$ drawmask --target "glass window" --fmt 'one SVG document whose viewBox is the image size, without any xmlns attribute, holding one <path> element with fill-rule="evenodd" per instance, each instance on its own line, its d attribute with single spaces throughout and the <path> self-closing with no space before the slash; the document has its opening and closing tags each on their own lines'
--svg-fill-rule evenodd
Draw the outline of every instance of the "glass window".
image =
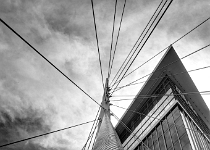
<svg viewBox="0 0 210 150">
<path fill-rule="evenodd" d="M 169 129 L 171 134 L 172 136 L 176 131 L 174 123 L 172 126 L 171 125 Z"/>
<path fill-rule="evenodd" d="M 163 136 L 161 136 L 158 138 L 160 150 L 165 150 L 164 141 Z"/>
<path fill-rule="evenodd" d="M 188 136 L 186 132 L 180 139 L 182 147 L 183 147 L 189 143 L 190 142 Z"/>
<path fill-rule="evenodd" d="M 178 137 L 176 133 L 175 133 L 171 136 L 172 138 L 173 143 L 175 143 L 178 139 Z"/>
<path fill-rule="evenodd" d="M 174 142 L 174 150 L 181 150 L 181 148 L 179 143 L 178 140 L 175 144 Z"/>
<path fill-rule="evenodd" d="M 178 118 L 177 119 L 175 122 L 175 123 L 177 127 L 177 128 L 181 126 L 182 124 L 183 126 L 183 121 L 181 117 L 181 116 Z"/>
<path fill-rule="evenodd" d="M 173 111 L 172 113 L 173 115 L 174 120 L 175 120 L 180 116 L 180 112 L 177 106 Z"/>
<path fill-rule="evenodd" d="M 192 150 L 190 143 L 188 144 L 182 148 L 184 149 L 182 150 Z"/>
<path fill-rule="evenodd" d="M 168 129 L 167 120 L 164 120 L 162 123 L 163 128 L 163 132 L 164 132 Z"/>
<path fill-rule="evenodd" d="M 172 114 L 169 114 L 167 118 L 168 124 L 170 127 L 173 123 L 173 119 Z"/>
<path fill-rule="evenodd" d="M 159 148 L 158 141 L 155 141 L 154 144 L 154 150 L 159 150 Z"/>
<path fill-rule="evenodd" d="M 152 134 L 153 138 L 153 141 L 156 141 L 157 139 L 157 133 L 155 129 Z"/>
<path fill-rule="evenodd" d="M 185 132 L 186 134 L 186 131 L 184 125 L 180 126 L 182 127 L 177 128 L 178 134 L 180 138 Z"/>
<path fill-rule="evenodd" d="M 170 148 L 172 144 L 171 142 L 169 130 L 167 130 L 164 134 L 166 142 L 167 149 L 168 148 Z"/>
<path fill-rule="evenodd" d="M 152 136 L 151 134 L 148 138 L 148 147 L 151 148 L 152 146 Z"/>
<path fill-rule="evenodd" d="M 158 137 L 162 135 L 161 127 L 160 123 L 157 128 L 157 131 Z"/>
</svg>

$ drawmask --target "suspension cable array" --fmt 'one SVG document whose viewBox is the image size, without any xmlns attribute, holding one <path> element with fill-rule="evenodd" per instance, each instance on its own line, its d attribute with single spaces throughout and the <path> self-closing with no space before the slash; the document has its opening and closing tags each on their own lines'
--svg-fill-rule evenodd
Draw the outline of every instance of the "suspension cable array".
<svg viewBox="0 0 210 150">
<path fill-rule="evenodd" d="M 97 31 L 96 20 L 95 16 L 93 0 L 91 0 L 93 19 L 98 55 L 102 84 L 104 92 L 104 96 L 101 104 L 94 99 L 56 66 L 42 54 L 17 32 L 10 26 L 4 21 L 0 17 L 0 21 L 31 48 L 46 61 L 66 78 L 87 96 L 98 105 L 99 105 L 99 109 L 94 120 L 72 126 L 31 137 L 2 145 L 0 147 L 3 147 L 18 143 L 39 137 L 62 131 L 68 129 L 93 122 L 90 132 L 86 141 L 82 149 L 83 150 L 89 149 L 92 145 L 92 149 L 96 146 L 95 144 L 98 139 L 97 138 L 102 123 L 101 121 L 105 115 L 110 121 L 109 97 L 119 97 L 116 95 L 111 95 L 115 92 L 125 87 L 142 83 L 147 82 L 145 81 L 137 83 L 136 82 L 154 73 L 154 71 L 130 83 L 120 87 L 118 87 L 121 81 L 140 68 L 149 62 L 157 56 L 169 48 L 169 46 L 162 50 L 145 62 L 136 68 L 132 72 L 127 73 L 130 68 L 148 40 L 159 23 L 173 1 L 174 0 L 162 0 L 139 37 L 123 62 L 119 69 L 110 83 L 107 83 L 110 79 L 116 51 L 117 46 L 124 14 L 126 4 L 126 0 L 124 2 L 119 27 L 115 44 L 113 49 L 114 34 L 115 30 L 115 25 L 117 9 L 117 0 L 115 2 L 113 24 L 112 30 L 110 51 L 108 69 L 108 76 L 105 85 L 104 82 L 102 64 L 99 46 L 99 41 Z M 201 91 L 199 92 L 188 92 L 177 94 L 167 94 L 145 95 L 137 95 L 141 98 L 160 97 L 164 96 L 187 95 L 199 94 L 202 95 L 209 95 L 210 91 Z M 128 128 L 126 124 L 121 121 L 112 111 L 111 113 L 125 128 L 127 130 L 141 143 L 142 143 L 145 148 L 150 150 L 150 148 L 134 133 Z M 210 46 L 209 44 L 187 55 L 164 66 L 160 70 L 194 54 Z M 172 45 L 176 43 L 182 39 L 187 35 L 209 20 L 209 17 L 185 34 L 171 44 Z M 159 118 L 150 116 L 142 113 L 115 105 L 111 105 L 135 113 L 141 114 L 161 121 Z M 210 68 L 210 65 L 205 67 L 195 69 L 174 74 L 172 74 L 173 76 L 204 69 Z M 132 99 L 116 99 L 111 101 L 131 100 Z M 158 77 L 150 80 L 157 80 L 165 77 Z M 115 141 L 119 142 L 118 136 Z M 185 128 L 191 130 L 193 129 Z M 96 131 L 98 127 L 98 131 Z"/>
<path fill-rule="evenodd" d="M 179 59 L 176 60 L 166 65 L 161 68 L 151 72 L 151 73 L 148 74 L 143 76 L 144 77 L 141 77 L 135 80 L 130 83 L 125 85 L 118 88 L 115 88 L 115 90 L 113 90 L 113 94 L 116 90 L 117 91 L 123 88 L 124 87 L 125 87 L 135 84 L 135 82 L 136 82 L 155 73 L 156 72 L 163 69 L 164 68 L 165 68 L 178 62 L 181 60 L 186 58 L 196 53 L 201 51 L 202 50 L 203 50 L 208 47 L 210 46 L 210 44 L 207 45 L 197 50 L 193 51 L 193 52 L 188 54 L 184 56 Z M 202 67 L 203 69 L 208 68 L 208 66 L 204 67 Z M 195 70 L 192 70 L 189 72 L 196 71 L 196 68 Z M 198 68 L 199 71 L 201 68 Z"/>
<path fill-rule="evenodd" d="M 144 35 L 142 39 L 138 45 L 136 49 L 137 51 L 137 49 L 140 45 L 143 41 L 143 43 L 140 48 L 137 52 L 135 50 L 133 54 L 136 52 L 135 56 L 133 55 L 131 55 L 131 59 L 134 56 L 133 60 L 129 63 L 126 63 L 126 67 L 128 65 L 127 69 L 126 69 L 121 78 L 120 78 L 118 83 L 116 83 L 116 87 L 115 85 L 114 90 L 116 89 L 119 84 L 122 80 L 122 79 L 125 75 L 133 63 L 134 61 L 135 60 L 142 49 L 151 35 L 158 24 L 162 18 L 166 11 L 167 11 L 173 0 L 169 0 L 164 3 L 164 4 L 155 18 L 149 28 Z M 163 11 L 161 15 L 160 12 L 161 12 L 165 5 L 166 5 L 166 7 Z M 155 22 L 156 20 L 159 16 L 159 20 L 158 18 L 157 22 Z M 155 26 L 152 25 L 155 23 Z M 169 1 L 169 3 L 167 4 L 168 1 Z M 154 27 L 153 28 L 150 27 L 152 27 L 153 26 Z M 110 93 L 113 94 L 113 93 L 114 92 Z M 123 71 L 125 68 L 124 66 L 124 68 Z M 151 29 L 151 31 L 149 30 Z M 129 60 L 131 60 L 130 58 Z M 160 17 L 159 15 L 160 14 Z"/>
</svg>

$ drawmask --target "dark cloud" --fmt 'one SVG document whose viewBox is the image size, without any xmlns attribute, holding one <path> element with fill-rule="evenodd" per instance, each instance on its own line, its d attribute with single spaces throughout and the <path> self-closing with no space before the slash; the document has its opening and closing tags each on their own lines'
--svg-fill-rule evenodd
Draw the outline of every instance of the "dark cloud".
<svg viewBox="0 0 210 150">
<path fill-rule="evenodd" d="M 22 112 L 15 112 L 15 110 L 11 108 L 6 110 L 1 110 L 0 115 L 1 120 L 0 121 L 0 138 L 1 136 L 0 145 L 1 145 L 19 140 L 31 137 L 40 134 L 45 133 L 50 131 L 50 130 L 49 126 L 45 124 L 44 117 L 43 113 L 40 114 L 40 111 L 29 107 L 26 109 L 22 109 Z M 27 141 L 19 143 L 14 145 L 8 146 L 8 150 L 11 149 L 15 149 L 14 150 L 22 148 L 25 149 L 29 148 L 27 149 L 35 150 L 35 149 L 39 150 L 40 148 L 36 146 L 38 144 L 33 144 L 33 140 L 29 141 Z M 11 117 L 11 113 L 16 113 L 12 115 Z"/>
</svg>

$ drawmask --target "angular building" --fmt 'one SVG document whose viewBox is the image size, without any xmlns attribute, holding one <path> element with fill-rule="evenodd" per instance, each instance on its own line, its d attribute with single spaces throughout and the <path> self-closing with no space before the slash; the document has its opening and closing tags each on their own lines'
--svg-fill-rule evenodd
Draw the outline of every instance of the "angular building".
<svg viewBox="0 0 210 150">
<path fill-rule="evenodd" d="M 192 80 L 172 46 L 171 46 L 161 60 L 149 78 L 126 111 L 116 126 L 115 129 L 125 150 L 210 150 L 210 112 Z M 129 132 L 125 126 L 120 122 L 123 122 L 133 132 Z"/>
</svg>

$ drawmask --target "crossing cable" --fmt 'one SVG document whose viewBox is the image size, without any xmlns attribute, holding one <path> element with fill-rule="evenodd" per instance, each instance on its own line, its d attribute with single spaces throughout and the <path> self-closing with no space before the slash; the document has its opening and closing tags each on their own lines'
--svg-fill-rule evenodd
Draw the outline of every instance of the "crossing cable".
<svg viewBox="0 0 210 150">
<path fill-rule="evenodd" d="M 103 76 L 102 66 L 100 54 L 99 45 L 97 31 L 96 23 L 94 9 L 93 0 L 91 0 L 92 11 L 93 15 L 94 24 L 95 32 L 96 39 L 98 54 L 99 58 L 99 62 L 101 75 L 103 88 L 105 90 L 104 82 L 102 81 L 104 81 Z"/>
<path fill-rule="evenodd" d="M 6 144 L 0 145 L 0 147 L 4 147 L 14 144 L 19 143 L 25 141 L 26 141 L 39 137 L 47 135 L 58 132 L 69 129 L 75 127 L 87 124 L 95 121 L 96 120 L 91 120 L 93 121 L 90 121 L 83 123 L 75 125 L 68 127 L 53 131 L 38 135 L 24 139 L 13 142 L 8 143 Z"/>
<path fill-rule="evenodd" d="M 115 27 L 115 22 L 116 14 L 117 4 L 117 0 L 115 0 L 115 5 L 114 16 L 113 23 L 112 36 L 111 42 L 110 53 L 109 63 L 108 72 L 108 79 L 110 77 L 111 71 L 111 57 L 112 53 L 113 39 Z"/>
<path fill-rule="evenodd" d="M 131 65 L 133 63 L 131 60 L 138 49 L 138 48 L 143 41 L 144 39 L 147 35 L 147 34 L 150 30 L 153 25 L 158 17 L 159 17 L 159 15 L 163 9 L 165 5 L 168 1 L 169 0 L 166 0 L 164 4 L 163 5 L 154 19 L 147 30 L 143 37 L 137 46 L 134 51 L 131 55 L 130 57 L 121 71 L 119 75 L 116 80 L 116 81 L 118 80 L 125 69 L 130 61 L 131 61 Z M 135 59 L 138 55 L 141 50 L 141 48 L 140 48 L 133 60 L 134 61 Z M 112 86 L 113 86 L 117 83 L 115 81 Z M 149 35 L 147 39 L 150 37 L 151 34 L 150 33 Z M 153 32 L 153 30 L 150 32 L 151 33 Z M 153 29 L 156 27 L 155 25 Z M 142 48 L 144 45 L 143 43 L 143 45 Z M 147 40 L 145 42 L 146 43 Z M 158 22 L 157 23 L 158 25 Z"/>
<path fill-rule="evenodd" d="M 122 64 L 116 74 L 112 80 L 110 84 L 112 84 L 115 79 L 119 73 L 125 63 L 134 49 L 134 47 L 135 47 L 142 36 L 144 32 L 149 25 L 157 11 L 161 5 L 163 1 L 164 0 L 162 0 L 157 8 L 150 19 L 146 26 L 139 37 L 138 38 L 131 50 Z M 126 1 L 125 2 L 126 4 Z M 125 7 L 125 4 L 124 5 Z"/>
<path fill-rule="evenodd" d="M 151 73 L 148 74 L 140 78 L 135 80 L 130 83 L 123 86 L 123 87 L 128 86 L 136 82 L 137 81 L 138 81 L 148 76 L 153 74 L 158 71 L 163 69 L 164 68 L 169 66 L 182 60 L 183 59 L 184 59 L 200 51 L 205 49 L 206 48 L 210 46 L 210 44 L 207 45 L 197 50 L 193 51 L 193 52 L 178 59 L 177 59 L 174 61 L 166 65 L 161 68 L 151 72 Z M 116 88 L 115 88 L 112 93 L 114 93 L 116 90 Z"/>
<path fill-rule="evenodd" d="M 80 87 L 72 80 L 59 69 L 50 61 L 42 54 L 27 41 L 18 33 L 10 26 L 4 21 L 0 18 L 0 21 L 7 27 L 22 40 L 30 47 L 38 54 L 53 67 L 59 72 L 72 83 L 86 95 L 97 104 L 101 107 L 103 107 L 95 100 L 86 92 Z"/>
<path fill-rule="evenodd" d="M 193 95 L 197 94 L 204 95 L 210 95 L 210 91 L 202 91 L 198 92 L 186 92 L 178 94 L 162 94 L 148 95 L 138 95 L 137 98 L 150 98 L 155 97 L 170 96 L 185 95 Z M 128 97 L 133 96 L 137 96 L 135 95 L 115 95 L 111 97 L 123 97 L 130 96 Z M 118 101 L 116 100 L 109 100 L 112 101 Z"/>
<path fill-rule="evenodd" d="M 150 150 L 152 150 L 141 140 L 140 140 L 138 136 L 130 130 L 124 122 L 121 121 L 123 120 L 120 120 L 112 111 L 112 115 L 116 118 L 116 120 L 120 121 L 120 122 L 126 129 L 127 130 L 132 134 L 133 134 L 133 137 L 137 138 L 135 139 L 139 141 L 139 143 L 142 143 L 144 147 Z"/>
<path fill-rule="evenodd" d="M 123 80 L 125 78 L 140 68 L 153 59 L 164 51 L 168 49 L 171 45 L 173 45 L 179 41 L 193 31 L 206 22 L 210 19 L 210 17 L 207 18 L 207 19 L 202 22 L 192 29 L 178 39 L 162 50 L 152 57 L 142 64 L 136 68 L 132 71 L 128 73 L 128 74 L 123 77 Z"/>
<path fill-rule="evenodd" d="M 98 130 L 95 135 L 94 142 L 93 140 L 92 150 L 93 150 L 93 149 L 95 145 L 96 139 L 98 134 Z M 98 121 L 98 123 L 99 123 L 99 122 Z M 96 128 L 95 127 L 95 129 L 96 129 Z M 88 148 L 89 150 L 89 147 Z"/>
<path fill-rule="evenodd" d="M 155 117 L 151 115 L 147 115 L 143 113 L 138 112 L 133 110 L 129 110 L 129 109 L 116 105 L 112 104 L 110 105 L 113 106 L 123 109 L 126 109 L 124 110 L 128 111 L 141 115 L 148 116 L 150 118 L 156 119 L 160 121 L 161 122 L 163 122 L 163 120 L 162 120 L 157 117 Z M 206 133 L 202 131 L 204 135 L 208 137 L 207 135 L 210 135 L 210 134 Z M 190 131 L 199 132 L 194 130 L 193 130 L 185 127 L 185 129 L 192 130 Z M 182 127 L 174 123 L 171 123 L 176 126 L 180 127 Z"/>
<path fill-rule="evenodd" d="M 126 5 L 126 1 L 128 0 L 125 0 L 124 3 L 123 10 L 122 11 L 120 23 L 117 35 L 117 40 L 116 38 L 115 46 L 112 59 L 110 71 L 110 75 L 111 75 L 111 71 L 112 69 L 115 56 L 117 46 L 118 42 L 119 36 L 120 31 L 123 18 L 124 14 L 125 7 Z"/>
<path fill-rule="evenodd" d="M 166 74 L 169 76 L 174 76 L 178 75 L 192 72 L 201 70 L 205 69 L 210 68 L 210 66 L 204 66 L 206 67 L 197 68 L 192 70 L 186 71 L 181 72 L 173 74 Z M 130 86 L 139 84 L 147 82 L 148 81 L 144 81 L 136 83 L 135 83 L 123 86 L 120 87 L 115 90 L 116 91 L 117 91 L 123 88 Z M 159 77 L 151 79 L 150 78 L 150 82 L 152 80 L 156 80 L 164 78 L 166 76 L 161 76 L 163 77 Z"/>
<path fill-rule="evenodd" d="M 88 150 L 89 149 L 92 142 L 93 137 L 95 133 L 98 134 L 96 133 L 98 132 L 95 132 L 97 127 L 98 127 L 98 123 L 100 122 L 97 121 L 96 125 L 93 132 L 92 132 L 90 141 L 88 146 Z M 94 138 L 93 144 L 94 146 L 95 140 Z M 96 139 L 96 136 L 95 137 Z"/>
<path fill-rule="evenodd" d="M 141 47 L 134 58 L 131 62 L 130 64 L 124 73 L 122 77 L 125 77 L 124 76 L 127 72 L 131 66 L 138 55 L 139 53 L 142 49 L 151 35 L 158 24 L 167 10 L 172 2 L 174 0 L 171 0 L 166 8 L 163 13 L 158 20 L 154 27 L 150 33 Z M 114 89 L 114 91 L 122 80 L 122 78 L 121 78 L 117 84 Z M 113 93 L 114 92 L 110 93 L 113 94 Z"/>
<path fill-rule="evenodd" d="M 89 134 L 86 142 L 82 149 L 85 149 L 86 145 L 87 145 L 88 141 L 91 137 L 92 129 L 94 133 L 93 127 L 94 129 L 95 123 L 97 123 L 98 118 L 97 120 L 100 109 L 100 106 L 99 108 L 96 115 L 95 120 L 96 121 L 94 121 Z"/>
</svg>

